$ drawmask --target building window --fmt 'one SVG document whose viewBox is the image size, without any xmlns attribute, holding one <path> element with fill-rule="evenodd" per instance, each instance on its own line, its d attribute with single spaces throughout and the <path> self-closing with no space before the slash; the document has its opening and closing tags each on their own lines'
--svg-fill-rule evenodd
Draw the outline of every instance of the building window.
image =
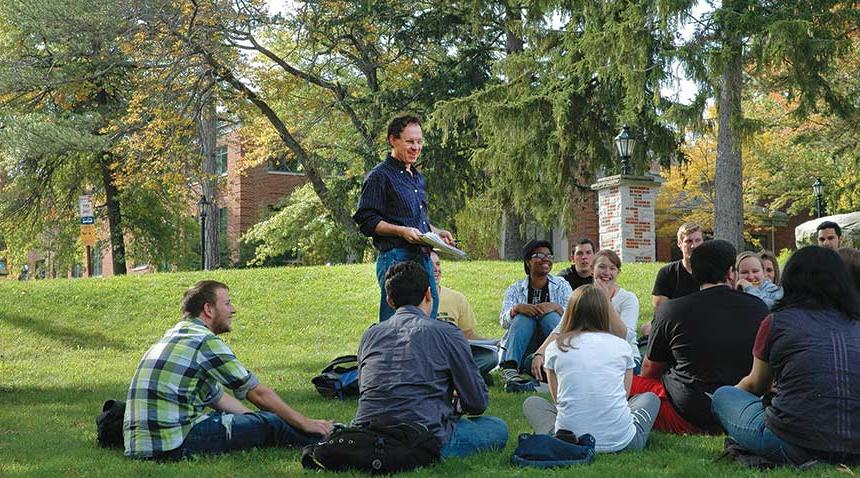
<svg viewBox="0 0 860 478">
<path fill-rule="evenodd" d="M 102 251 L 101 244 L 97 243 L 92 249 L 92 266 L 93 268 L 91 272 L 92 277 L 103 276 L 103 255 Z"/>
<path fill-rule="evenodd" d="M 228 212 L 226 207 L 222 207 L 218 209 L 218 230 L 219 236 L 225 236 L 227 232 L 227 220 Z"/>
<path fill-rule="evenodd" d="M 72 266 L 71 275 L 74 278 L 78 278 L 83 277 L 84 273 L 85 266 L 79 263 L 76 263 Z"/>
<path fill-rule="evenodd" d="M 298 173 L 302 172 L 301 164 L 293 158 L 289 158 L 285 156 L 269 159 L 268 164 L 268 171 L 273 172 L 287 172 Z"/>
<path fill-rule="evenodd" d="M 222 175 L 227 173 L 228 159 L 228 150 L 227 146 L 220 146 L 216 148 L 216 174 Z"/>
</svg>

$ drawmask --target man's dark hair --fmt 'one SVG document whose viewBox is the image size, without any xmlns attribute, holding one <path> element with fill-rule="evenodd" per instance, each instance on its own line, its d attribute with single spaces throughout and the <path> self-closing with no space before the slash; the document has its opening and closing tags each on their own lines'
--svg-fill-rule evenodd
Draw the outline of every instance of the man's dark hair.
<svg viewBox="0 0 860 478">
<path fill-rule="evenodd" d="M 395 116 L 390 122 L 388 126 L 388 138 L 392 137 L 399 138 L 401 133 L 408 125 L 413 124 L 421 125 L 421 119 L 416 115 L 408 113 L 402 113 Z"/>
<path fill-rule="evenodd" d="M 391 266 L 386 273 L 385 278 L 385 292 L 392 302 L 395 309 L 407 305 L 418 306 L 424 300 L 425 294 L 430 285 L 428 274 L 426 270 L 419 264 L 413 261 L 404 261 Z"/>
<path fill-rule="evenodd" d="M 212 280 L 204 280 L 198 282 L 186 291 L 181 302 L 181 307 L 184 317 L 189 318 L 198 317 L 202 312 L 205 304 L 215 305 L 217 298 L 217 290 L 221 289 L 230 290 L 226 284 Z"/>
<path fill-rule="evenodd" d="M 583 238 L 578 239 L 574 247 L 587 244 L 591 246 L 593 251 L 596 252 L 596 248 L 594 242 L 590 239 L 585 237 L 581 237 Z"/>
<path fill-rule="evenodd" d="M 860 299 L 845 264 L 838 253 L 828 248 L 813 246 L 806 246 L 794 252 L 789 259 L 783 271 L 781 284 L 784 290 L 784 296 L 776 305 L 775 310 L 781 310 L 793 307 L 809 309 L 822 309 L 833 308 L 845 314 L 849 319 L 860 320 Z"/>
<path fill-rule="evenodd" d="M 836 222 L 830 221 L 824 221 L 817 226 L 816 231 L 820 231 L 826 229 L 834 229 L 835 233 L 837 237 L 841 238 L 842 234 L 841 228 Z"/>
<path fill-rule="evenodd" d="M 734 268 L 736 256 L 736 248 L 730 243 L 724 240 L 717 239 L 704 242 L 693 250 L 690 258 L 693 278 L 701 285 L 707 283 L 714 284 L 726 282 L 727 276 L 727 271 Z"/>
<path fill-rule="evenodd" d="M 529 275 L 530 271 L 528 265 L 530 257 L 534 250 L 540 247 L 545 247 L 550 250 L 550 254 L 553 254 L 552 246 L 550 242 L 545 240 L 531 240 L 524 246 L 523 251 L 523 258 L 525 274 Z"/>
</svg>

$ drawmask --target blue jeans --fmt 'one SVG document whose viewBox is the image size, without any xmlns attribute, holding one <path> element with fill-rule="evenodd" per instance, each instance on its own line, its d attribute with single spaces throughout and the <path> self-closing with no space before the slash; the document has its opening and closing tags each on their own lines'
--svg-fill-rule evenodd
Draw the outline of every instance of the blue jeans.
<svg viewBox="0 0 860 478">
<path fill-rule="evenodd" d="M 384 321 L 391 317 L 395 312 L 393 308 L 389 306 L 386 299 L 385 284 L 385 277 L 386 273 L 391 266 L 397 263 L 412 260 L 417 262 L 422 265 L 427 272 L 430 283 L 433 303 L 432 309 L 431 318 L 436 319 L 439 301 L 437 288 L 433 272 L 433 265 L 429 255 L 422 249 L 393 248 L 387 251 L 378 253 L 376 264 L 376 273 L 381 292 L 381 296 L 379 314 L 379 322 Z"/>
<path fill-rule="evenodd" d="M 232 451 L 268 446 L 302 446 L 318 442 L 322 437 L 318 435 L 309 435 L 297 430 L 275 414 L 266 411 L 244 414 L 233 414 L 217 412 L 210 413 L 208 418 L 193 426 L 180 448 L 170 454 L 170 458 L 179 458 L 201 454 L 219 454 Z"/>
<path fill-rule="evenodd" d="M 550 312 L 539 318 L 535 318 L 521 314 L 516 315 L 512 321 L 505 339 L 505 343 L 501 361 L 515 361 L 521 369 L 524 365 L 524 360 L 527 355 L 535 351 L 551 333 L 561 320 L 561 316 L 555 312 Z M 535 336 L 540 331 L 540 335 Z"/>
<path fill-rule="evenodd" d="M 732 386 L 723 386 L 716 390 L 712 398 L 712 411 L 716 419 L 721 423 L 727 434 L 742 448 L 756 455 L 764 457 L 773 462 L 798 465 L 814 459 L 806 450 L 786 442 L 773 433 L 765 424 L 765 408 L 760 398 L 748 392 Z"/>
<path fill-rule="evenodd" d="M 460 417 L 456 423 L 454 431 L 447 443 L 441 449 L 441 458 L 460 457 L 465 457 L 481 451 L 500 449 L 505 447 L 508 435 L 508 426 L 501 418 L 486 416 L 472 418 Z"/>
</svg>

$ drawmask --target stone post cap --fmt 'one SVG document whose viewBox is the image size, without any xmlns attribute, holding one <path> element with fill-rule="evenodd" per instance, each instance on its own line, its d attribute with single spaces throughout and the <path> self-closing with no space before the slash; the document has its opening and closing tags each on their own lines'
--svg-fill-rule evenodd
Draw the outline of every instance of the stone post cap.
<svg viewBox="0 0 860 478">
<path fill-rule="evenodd" d="M 666 180 L 660 176 L 648 175 L 641 176 L 637 175 L 615 175 L 598 179 L 595 183 L 591 185 L 591 189 L 597 191 L 622 185 L 631 186 L 660 187 Z"/>
</svg>

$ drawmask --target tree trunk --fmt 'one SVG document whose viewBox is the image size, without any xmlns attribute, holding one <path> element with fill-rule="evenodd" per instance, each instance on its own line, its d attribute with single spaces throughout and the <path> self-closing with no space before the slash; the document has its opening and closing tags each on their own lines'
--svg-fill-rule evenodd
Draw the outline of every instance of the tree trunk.
<svg viewBox="0 0 860 478">
<path fill-rule="evenodd" d="M 501 259 L 506 260 L 514 260 L 521 259 L 521 251 L 524 245 L 520 231 L 523 220 L 512 208 L 508 208 L 503 212 L 502 227 L 502 245 L 500 253 Z M 521 13 L 518 6 L 510 3 L 506 3 L 505 8 L 506 26 L 505 24 L 506 44 L 506 53 L 509 55 L 522 53 L 524 48 L 524 43 L 523 39 L 510 29 L 512 24 L 521 21 Z"/>
<path fill-rule="evenodd" d="M 112 155 L 108 152 L 103 152 L 99 162 L 102 175 L 103 184 L 105 191 L 109 225 L 109 231 L 112 259 L 113 275 L 125 275 L 127 272 L 126 261 L 126 253 L 122 228 L 122 219 L 121 208 L 119 198 L 119 191 L 114 183 L 112 172 Z"/>
<path fill-rule="evenodd" d="M 739 37 L 730 37 L 725 42 L 724 47 L 729 52 L 720 77 L 718 105 L 718 130 L 715 181 L 714 236 L 732 243 L 740 251 L 744 250 L 743 225 L 744 219 L 742 181 L 741 128 L 743 116 L 741 108 L 741 98 L 743 85 L 742 70 L 742 47 Z"/>
<path fill-rule="evenodd" d="M 201 182 L 201 193 L 209 202 L 206 213 L 206 219 L 205 230 L 202 231 L 205 250 L 203 265 L 203 270 L 212 270 L 220 267 L 219 228 L 219 211 L 217 199 L 217 193 L 218 171 L 216 171 L 217 161 L 217 114 L 214 99 L 210 96 L 205 102 L 198 121 L 198 133 L 200 140 L 203 159 L 203 164 Z"/>
</svg>

